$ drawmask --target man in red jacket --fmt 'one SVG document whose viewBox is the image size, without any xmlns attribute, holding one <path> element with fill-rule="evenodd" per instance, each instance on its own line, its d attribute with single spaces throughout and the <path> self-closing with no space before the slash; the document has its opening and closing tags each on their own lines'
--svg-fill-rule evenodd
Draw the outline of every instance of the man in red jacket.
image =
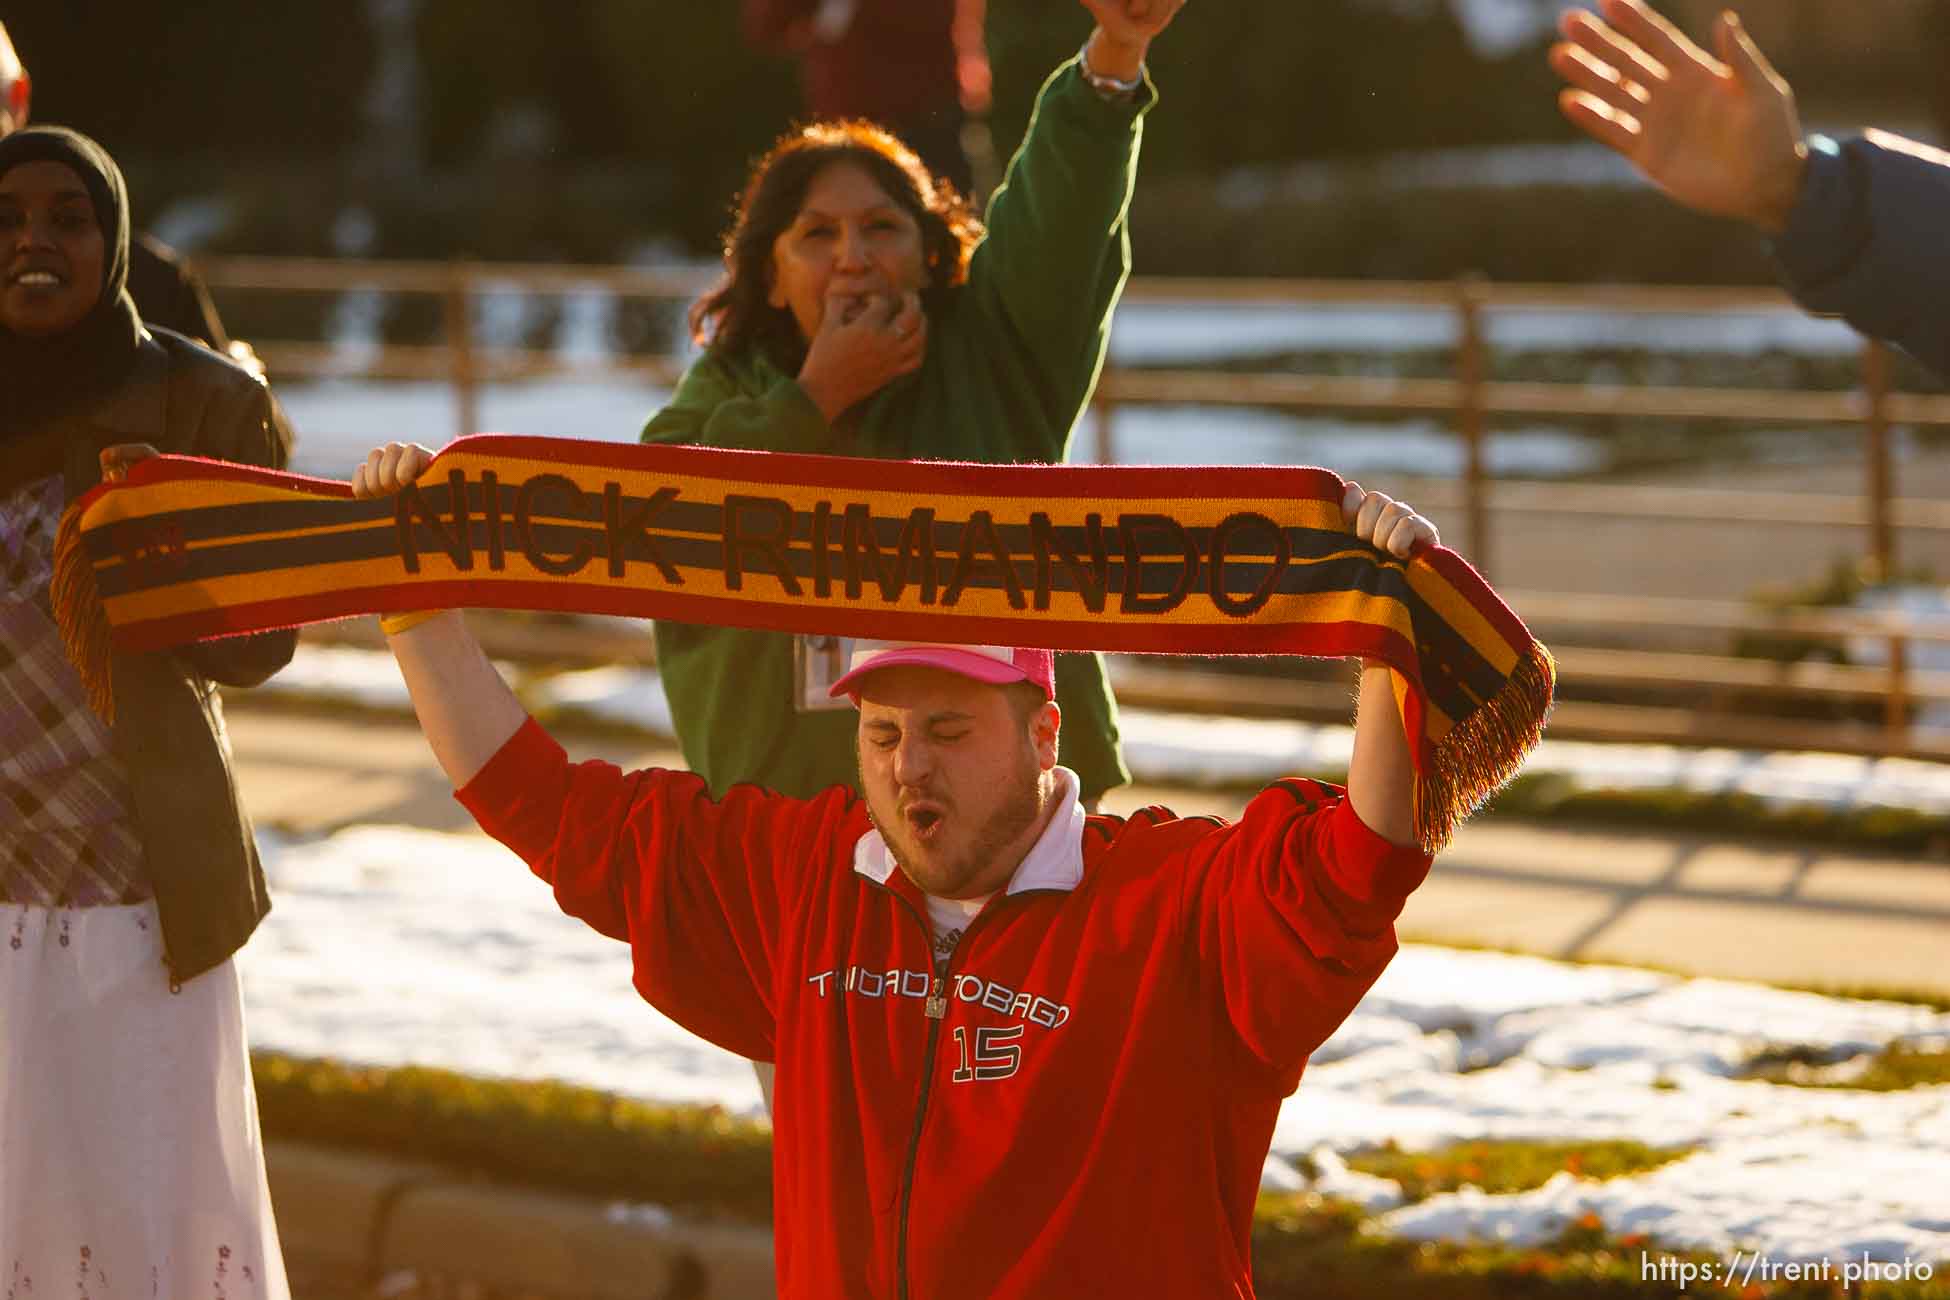
<svg viewBox="0 0 1950 1300">
<path fill-rule="evenodd" d="M 739 1055 L 778 1063 L 773 1158 L 780 1295 L 866 1297 L 1249 1296 L 1251 1214 L 1278 1110 L 1314 1050 L 1347 1016 L 1396 951 L 1393 920 L 1431 862 L 1411 841 L 1413 769 L 1387 668 L 1365 666 L 1347 791 L 1288 778 L 1255 796 L 1236 825 L 1149 808 L 1129 818 L 1084 815 L 1074 776 L 1056 764 L 1060 725 L 1047 650 L 870 643 L 833 688 L 858 703 L 861 801 L 839 786 L 806 802 L 739 785 L 716 802 L 695 774 L 575 763 L 526 715 L 455 613 L 388 620 L 390 641 L 432 749 L 474 817 L 552 885 L 561 908 L 631 946 L 635 987 L 669 1017 Z M 1357 536 L 1402 557 L 1436 530 L 1404 505 L 1351 486 L 1344 508 Z M 391 492 L 419 476 L 429 453 L 399 444 L 374 453 L 352 484 L 361 497 Z"/>
</svg>

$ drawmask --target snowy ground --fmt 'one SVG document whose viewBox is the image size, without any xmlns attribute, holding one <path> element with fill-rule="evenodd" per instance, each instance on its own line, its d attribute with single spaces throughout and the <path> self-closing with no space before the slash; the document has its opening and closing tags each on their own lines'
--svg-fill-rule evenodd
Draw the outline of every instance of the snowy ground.
<svg viewBox="0 0 1950 1300">
<path fill-rule="evenodd" d="M 1896 1043 L 1950 1044 L 1950 1016 L 1892 1003 L 1849 1002 L 1752 986 L 1410 945 L 1320 1054 L 1277 1128 L 1268 1185 L 1296 1186 L 1293 1160 L 1312 1155 L 1323 1189 L 1386 1211 L 1382 1226 L 1410 1237 L 1544 1239 L 1589 1210 L 1614 1230 L 1722 1252 L 1741 1246 L 1774 1259 L 1856 1256 L 1950 1262 L 1950 1086 L 1887 1094 L 1793 1088 L 1732 1078 L 1760 1050 L 1814 1047 L 1840 1058 Z M 751 1069 L 665 1020 L 632 992 L 625 950 L 556 912 L 550 892 L 502 848 L 480 837 L 364 826 L 305 843 L 265 836 L 268 870 L 280 902 L 242 958 L 253 1042 L 267 1048 L 380 1064 L 420 1063 L 503 1077 L 557 1077 L 642 1097 L 760 1111 Z M 1402 1208 L 1394 1184 L 1346 1172 L 1337 1154 L 1389 1140 L 1411 1149 L 1476 1137 L 1623 1138 L 1702 1149 L 1662 1170 L 1600 1184 L 1561 1177 L 1530 1193 L 1492 1197 L 1466 1190 Z"/>
</svg>

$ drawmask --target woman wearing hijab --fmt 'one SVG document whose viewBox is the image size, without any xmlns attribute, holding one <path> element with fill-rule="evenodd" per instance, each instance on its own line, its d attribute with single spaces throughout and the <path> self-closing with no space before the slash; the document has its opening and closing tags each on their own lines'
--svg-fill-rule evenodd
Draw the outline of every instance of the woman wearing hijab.
<svg viewBox="0 0 1950 1300">
<path fill-rule="evenodd" d="M 983 224 L 950 185 L 932 176 L 900 140 L 863 122 L 819 122 L 787 135 L 752 169 L 725 242 L 725 277 L 692 309 L 692 329 L 705 351 L 642 433 L 643 441 L 903 459 L 1058 462 L 1096 383 L 1113 310 L 1129 267 L 1126 221 L 1143 118 L 1156 98 L 1143 70 L 1150 42 L 1169 24 L 1184 0 L 1078 0 L 1097 21 L 1081 52 L 1046 82 L 1023 142 Z M 832 708 L 825 687 L 847 668 L 843 643 L 747 630 L 657 623 L 658 664 L 686 761 L 716 792 L 749 781 L 801 798 L 856 779 L 852 714 Z M 1078 773 L 1086 802 L 1129 780 L 1118 750 L 1116 712 L 1099 656 L 1061 655 L 1056 675 L 1066 764 Z M 880 538 L 878 563 L 890 574 L 904 563 L 898 538 Z"/>
<path fill-rule="evenodd" d="M 0 140 L 0 603 L 0 1041 L 0 1261 L 12 1290 L 110 1297 L 288 1295 L 268 1197 L 233 956 L 268 908 L 262 871 L 230 769 L 217 684 L 255 685 L 290 659 L 296 634 L 272 632 L 164 653 L 113 656 L 114 722 L 97 717 L 63 651 L 48 597 L 55 535 L 64 508 L 124 457 L 156 449 L 279 468 L 290 450 L 272 418 L 268 390 L 246 370 L 178 335 L 141 325 L 126 289 L 130 223 L 124 180 L 110 156 L 87 137 L 59 128 L 30 128 Z"/>
</svg>

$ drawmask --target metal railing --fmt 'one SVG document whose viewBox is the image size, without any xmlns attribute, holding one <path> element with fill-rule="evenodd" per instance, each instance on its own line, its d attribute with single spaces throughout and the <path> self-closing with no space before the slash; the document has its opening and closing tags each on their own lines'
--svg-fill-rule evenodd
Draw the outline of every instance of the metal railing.
<svg viewBox="0 0 1950 1300">
<path fill-rule="evenodd" d="M 1490 377 L 1486 316 L 1501 309 L 1577 309 L 1613 313 L 1695 314 L 1786 309 L 1783 293 L 1751 289 L 1507 285 L 1469 277 L 1450 283 L 1225 279 L 1133 279 L 1125 303 L 1274 307 L 1392 306 L 1454 313 L 1454 366 L 1447 378 L 1383 378 L 1106 366 L 1093 407 L 1098 460 L 1115 462 L 1119 409 L 1148 404 L 1244 406 L 1292 412 L 1447 416 L 1463 446 L 1463 472 L 1451 491 L 1435 487 L 1421 500 L 1461 512 L 1464 551 L 1486 574 L 1494 571 L 1494 518 L 1500 513 L 1781 524 L 1858 530 L 1870 573 L 1896 573 L 1899 532 L 1950 533 L 1950 503 L 1894 496 L 1890 430 L 1897 425 L 1950 427 L 1950 398 L 1893 391 L 1888 349 L 1872 340 L 1862 344 L 1858 390 L 1837 392 L 1496 381 Z M 1950 758 L 1950 744 L 1917 734 L 1909 720 L 1918 703 L 1950 702 L 1950 679 L 1908 667 L 1913 641 L 1950 641 L 1950 631 L 1905 615 L 1846 610 L 1772 612 L 1734 602 L 1507 591 L 1511 603 L 1561 651 L 1565 684 L 1657 694 L 1660 683 L 1686 682 L 1740 695 L 1883 701 L 1879 729 L 1716 719 L 1649 705 L 1636 725 L 1629 704 L 1560 708 L 1556 729 L 1615 737 L 1710 740 L 1743 730 L 1777 744 Z M 357 290 L 435 296 L 443 305 L 444 340 L 437 345 L 379 345 L 348 356 L 331 345 L 260 340 L 257 348 L 276 378 L 359 377 L 442 382 L 454 390 L 458 433 L 474 431 L 483 384 L 566 374 L 592 378 L 625 375 L 668 386 L 682 372 L 682 356 L 616 354 L 594 364 L 545 349 L 483 347 L 473 335 L 474 303 L 484 293 L 597 294 L 653 300 L 691 300 L 710 283 L 710 272 L 475 262 L 423 263 L 229 257 L 204 267 L 211 286 L 224 291 L 334 294 Z M 1485 466 L 1488 425 L 1497 418 L 1537 416 L 1728 421 L 1851 426 L 1862 432 L 1864 477 L 1860 494 L 1816 494 L 1491 480 Z M 1880 639 L 1887 647 L 1887 666 L 1786 665 L 1720 655 L 1580 645 L 1555 634 L 1573 629 L 1659 630 Z M 1254 710 L 1246 691 L 1179 677 L 1183 692 L 1202 707 Z M 1138 693 L 1168 703 L 1167 677 L 1134 672 L 1127 678 Z"/>
</svg>

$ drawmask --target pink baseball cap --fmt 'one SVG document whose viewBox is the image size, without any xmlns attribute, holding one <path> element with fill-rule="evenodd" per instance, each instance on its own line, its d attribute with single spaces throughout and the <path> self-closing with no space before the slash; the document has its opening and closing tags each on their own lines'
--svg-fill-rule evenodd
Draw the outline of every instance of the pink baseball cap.
<svg viewBox="0 0 1950 1300">
<path fill-rule="evenodd" d="M 981 645 L 862 640 L 855 643 L 848 671 L 833 683 L 828 695 L 857 699 L 859 681 L 867 672 L 899 665 L 920 665 L 946 670 L 990 685 L 1027 681 L 1041 688 L 1046 698 L 1054 699 L 1054 654 L 1051 650 Z"/>
</svg>

